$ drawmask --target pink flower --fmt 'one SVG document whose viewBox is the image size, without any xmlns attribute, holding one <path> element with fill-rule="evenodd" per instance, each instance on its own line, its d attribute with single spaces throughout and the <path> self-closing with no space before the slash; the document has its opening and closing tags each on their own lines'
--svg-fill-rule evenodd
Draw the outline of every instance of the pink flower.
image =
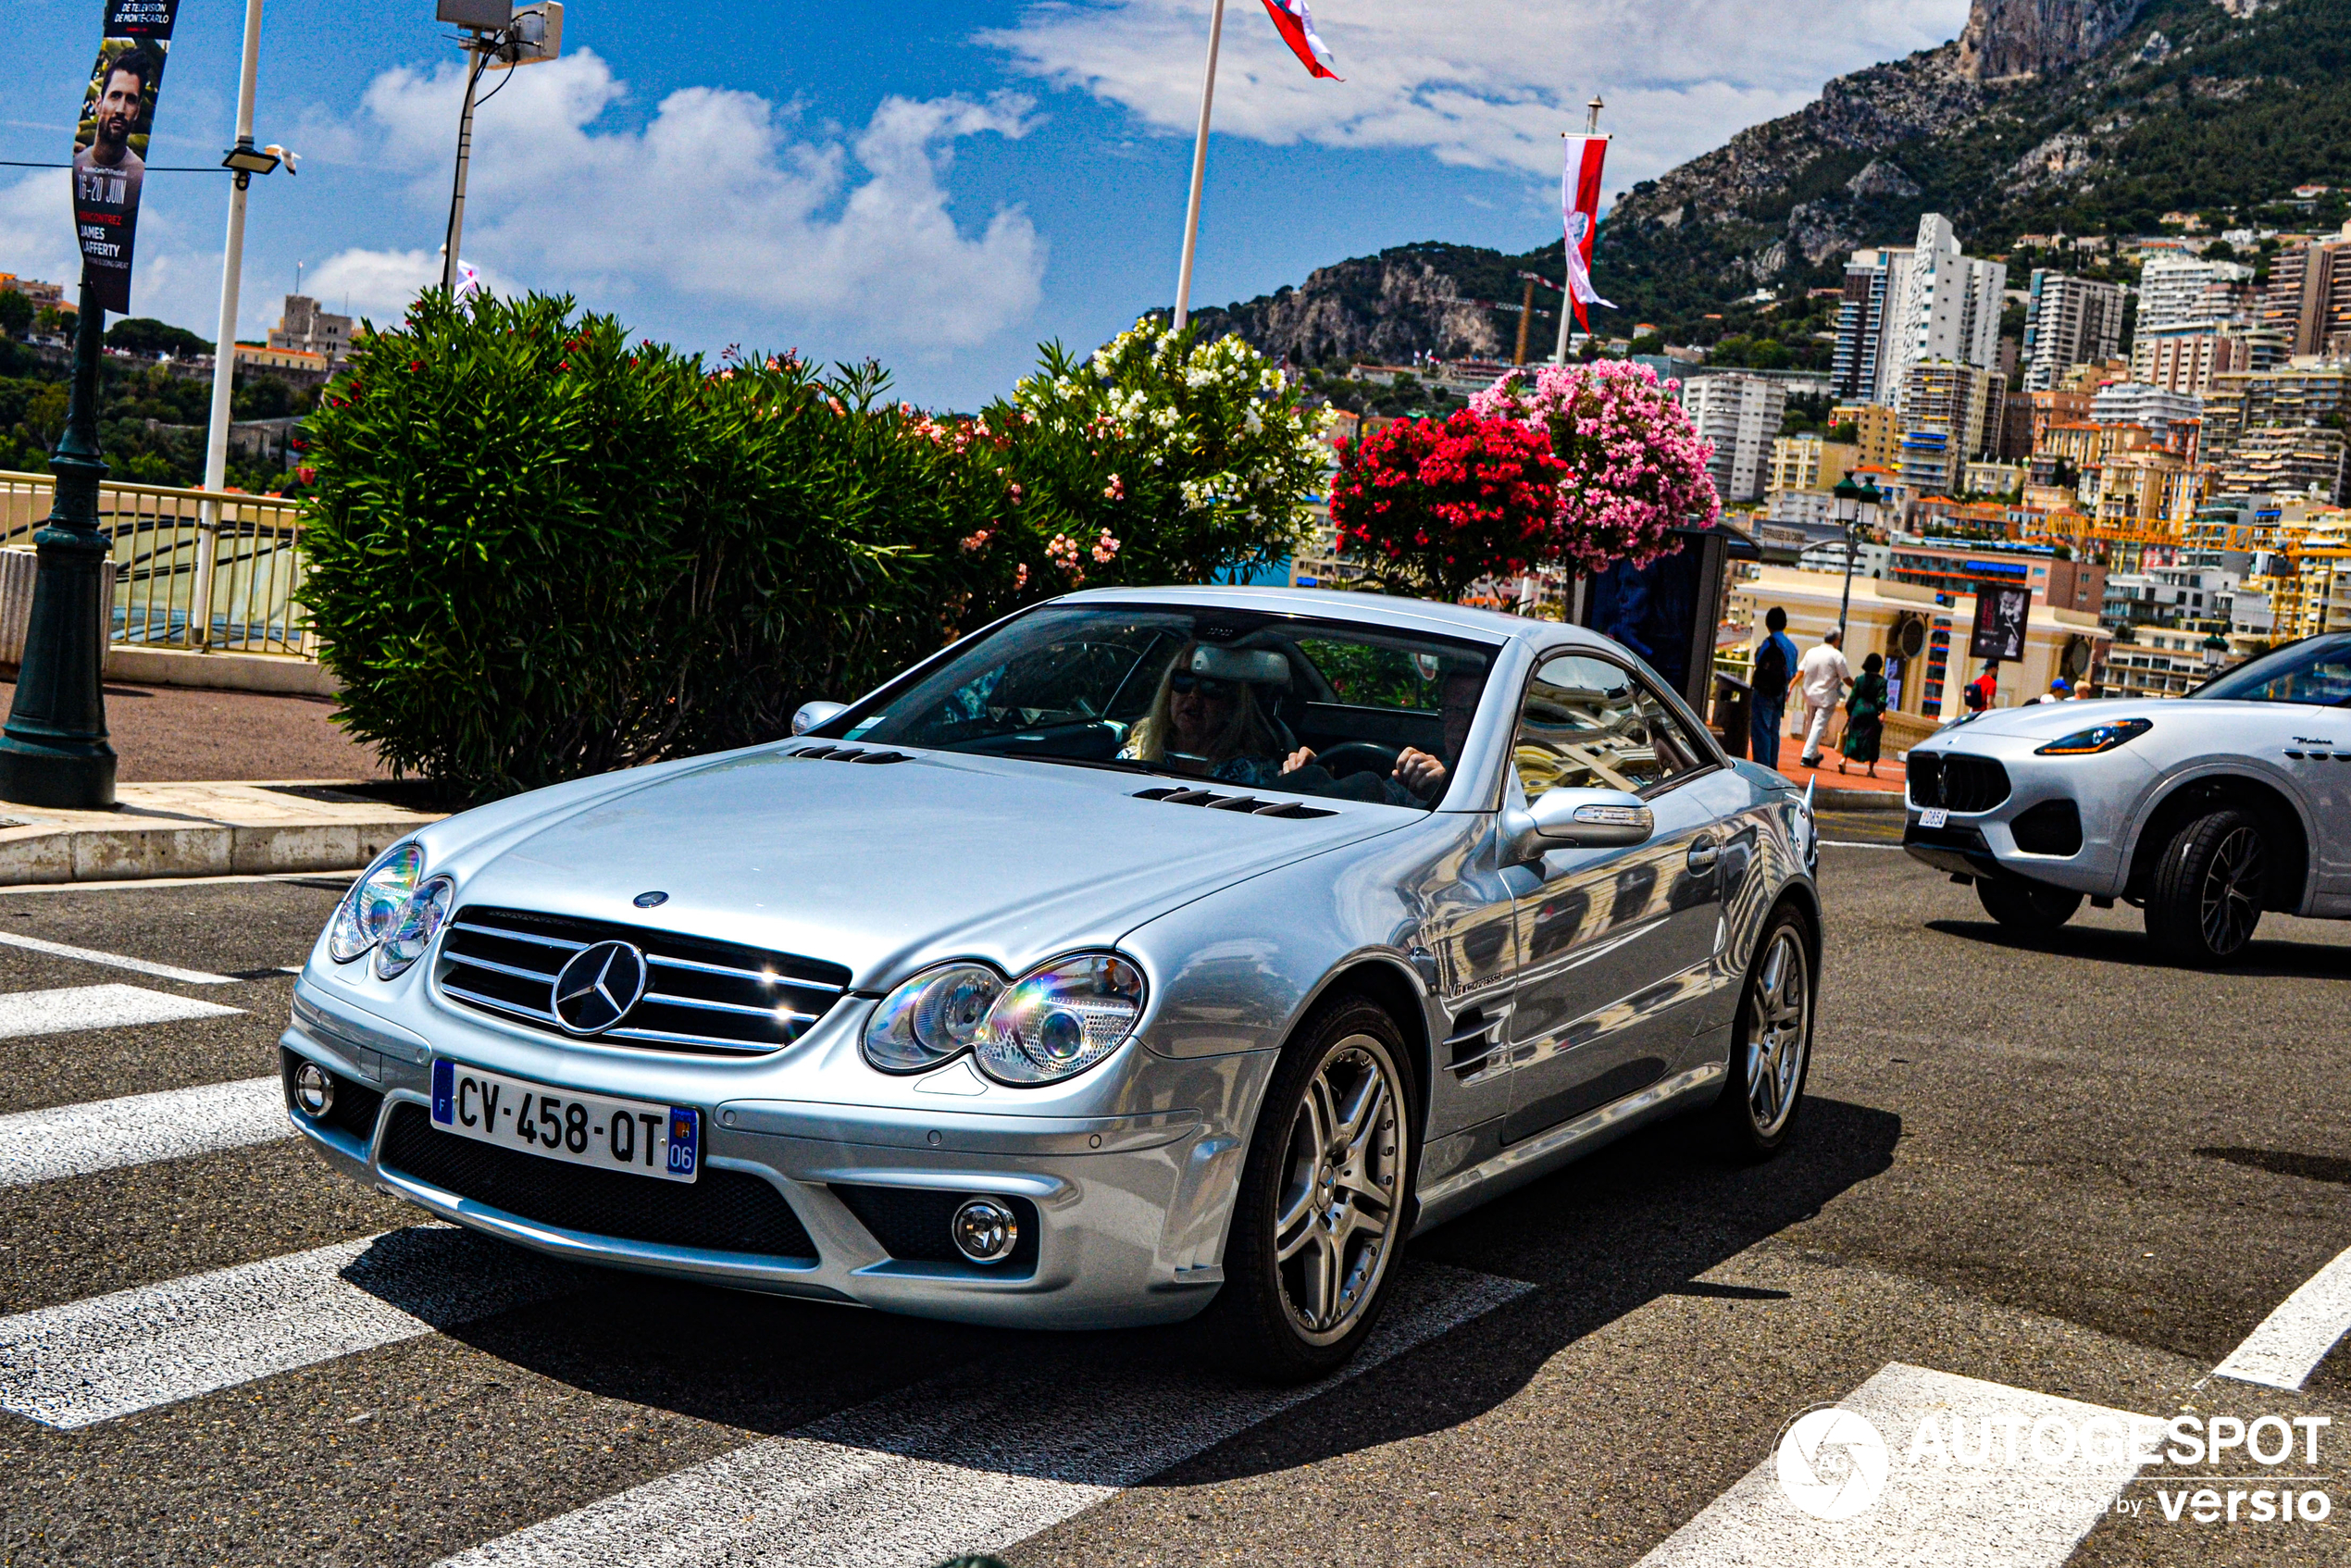
<svg viewBox="0 0 2351 1568">
<path fill-rule="evenodd" d="M 1103 492 L 1105 498 L 1113 501 L 1119 501 L 1125 498 L 1125 489 L 1121 476 L 1113 472 Z"/>
<path fill-rule="evenodd" d="M 1097 542 L 1090 552 L 1094 560 L 1099 564 L 1108 564 L 1114 558 L 1121 542 L 1105 529 L 1101 534 Z"/>
<path fill-rule="evenodd" d="M 1023 563 L 1018 566 L 1014 587 L 1016 592 L 1025 589 L 1029 579 L 1029 569 L 1026 564 Z"/>
<path fill-rule="evenodd" d="M 983 529 L 961 540 L 960 546 L 964 553 L 976 553 L 985 547 L 990 537 L 990 530 Z"/>
<path fill-rule="evenodd" d="M 1024 487 L 1016 482 L 1009 484 L 1008 491 L 1010 500 L 1015 504 L 1019 504 L 1022 501 L 1025 493 Z"/>
</svg>

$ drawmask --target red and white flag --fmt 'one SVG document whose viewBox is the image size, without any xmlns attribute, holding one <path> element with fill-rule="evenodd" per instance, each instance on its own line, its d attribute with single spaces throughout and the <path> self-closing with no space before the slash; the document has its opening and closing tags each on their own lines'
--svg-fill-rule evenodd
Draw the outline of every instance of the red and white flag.
<svg viewBox="0 0 2351 1568">
<path fill-rule="evenodd" d="M 1608 143 L 1606 135 L 1567 136 L 1561 191 L 1567 287 L 1578 325 L 1588 333 L 1587 304 L 1614 309 L 1612 304 L 1598 296 L 1591 281 L 1590 267 L 1601 194 L 1602 168 Z"/>
<path fill-rule="evenodd" d="M 1263 0 L 1266 8 L 1282 38 L 1313 77 L 1343 81 L 1330 68 L 1332 54 L 1316 31 L 1305 0 Z"/>
</svg>

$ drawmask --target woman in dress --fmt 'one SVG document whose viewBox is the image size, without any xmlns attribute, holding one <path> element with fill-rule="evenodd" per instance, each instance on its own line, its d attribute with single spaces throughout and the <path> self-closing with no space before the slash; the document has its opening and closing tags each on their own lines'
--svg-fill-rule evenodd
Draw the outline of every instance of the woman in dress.
<svg viewBox="0 0 2351 1568">
<path fill-rule="evenodd" d="M 1869 653 L 1847 700 L 1847 723 L 1841 747 L 1840 774 L 1848 773 L 1848 761 L 1865 762 L 1869 778 L 1875 778 L 1875 766 L 1880 755 L 1883 724 L 1888 688 L 1883 673 L 1884 660 L 1880 653 Z"/>
</svg>

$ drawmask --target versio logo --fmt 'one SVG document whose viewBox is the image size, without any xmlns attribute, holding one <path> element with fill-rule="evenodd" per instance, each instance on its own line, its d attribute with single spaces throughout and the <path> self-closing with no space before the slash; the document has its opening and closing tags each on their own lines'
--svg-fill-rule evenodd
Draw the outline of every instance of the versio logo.
<svg viewBox="0 0 2351 1568">
<path fill-rule="evenodd" d="M 1884 1488 L 1890 1466 L 1886 1444 L 1873 1424 L 1857 1412 L 1834 1406 L 1811 1409 L 1793 1422 L 1783 1435 L 1776 1451 L 1776 1478 L 1788 1500 L 1806 1513 L 1826 1520 L 1843 1520 L 1859 1514 L 1874 1504 Z"/>
</svg>

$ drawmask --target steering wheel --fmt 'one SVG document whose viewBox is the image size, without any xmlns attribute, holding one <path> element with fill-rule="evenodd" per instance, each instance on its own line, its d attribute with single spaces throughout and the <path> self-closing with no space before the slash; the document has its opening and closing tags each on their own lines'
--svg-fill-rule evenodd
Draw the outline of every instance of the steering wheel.
<svg viewBox="0 0 2351 1568">
<path fill-rule="evenodd" d="M 1314 762 L 1337 778 L 1374 770 L 1383 778 L 1392 774 L 1400 754 L 1399 749 L 1375 742 L 1358 740 L 1341 743 L 1317 754 Z"/>
</svg>

